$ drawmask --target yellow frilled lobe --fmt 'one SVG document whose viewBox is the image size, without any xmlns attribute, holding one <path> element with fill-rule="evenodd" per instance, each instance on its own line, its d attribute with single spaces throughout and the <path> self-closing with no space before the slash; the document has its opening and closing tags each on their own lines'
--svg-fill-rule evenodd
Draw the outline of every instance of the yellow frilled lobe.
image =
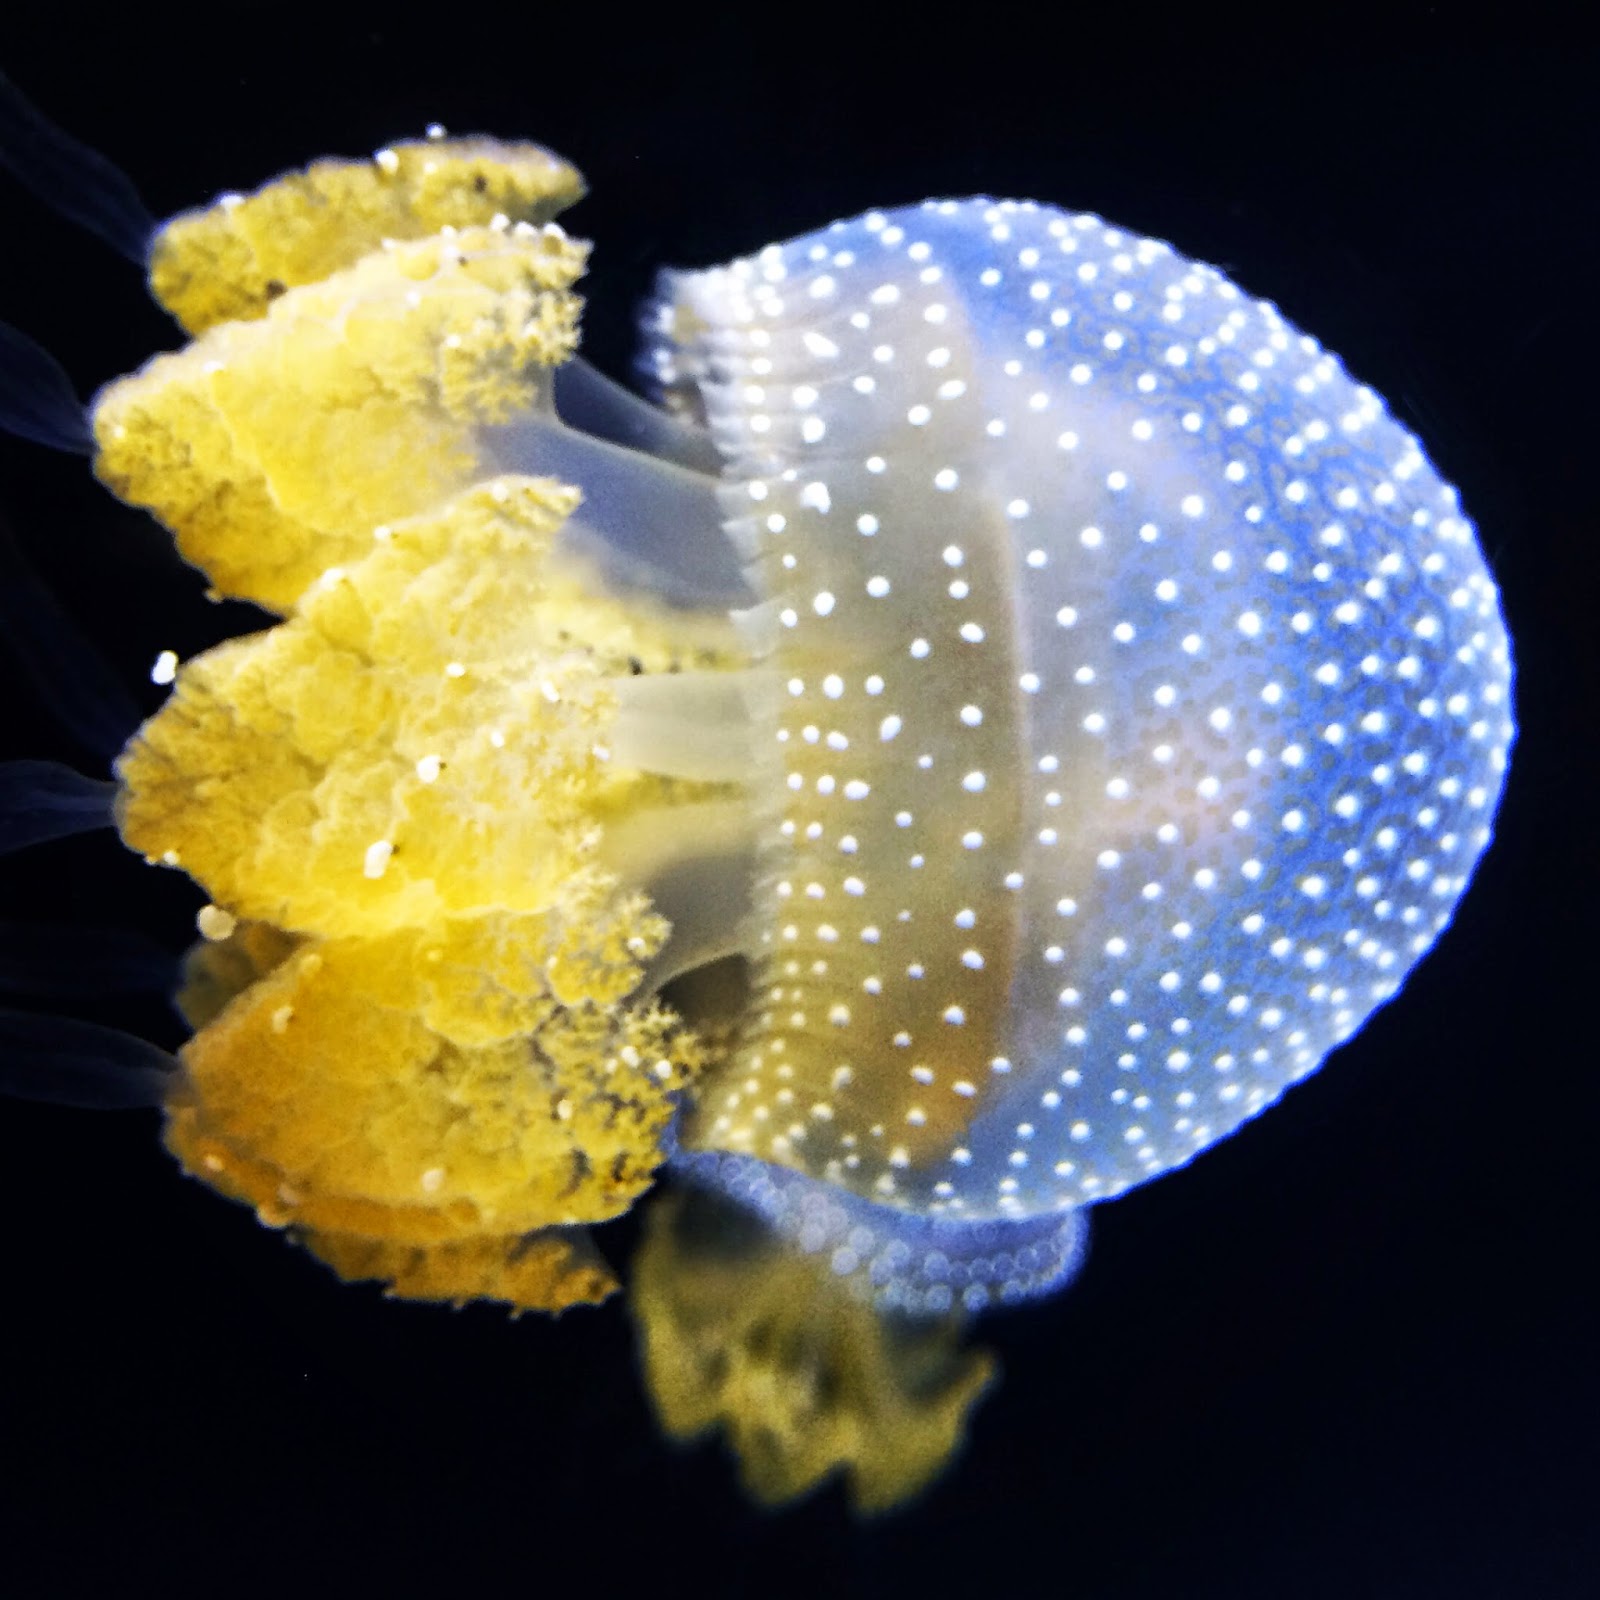
<svg viewBox="0 0 1600 1600">
<path fill-rule="evenodd" d="M 423 1248 L 351 1235 L 323 1233 L 303 1236 L 307 1249 L 347 1281 L 384 1280 L 393 1298 L 445 1301 L 459 1305 L 471 1300 L 488 1299 L 509 1303 L 513 1315 L 530 1310 L 557 1312 L 576 1305 L 602 1303 L 617 1287 L 616 1279 L 583 1229 L 542 1230 L 511 1241 L 491 1237 Z"/>
<path fill-rule="evenodd" d="M 292 1049 L 283 1048 L 297 1011 L 272 988 L 252 993 L 221 1030 L 205 1031 L 231 1001 L 286 961 L 301 942 L 263 924 L 245 923 L 225 939 L 197 944 L 187 959 L 178 1004 L 198 1035 L 186 1061 L 185 1079 L 168 1104 L 167 1143 L 187 1169 L 227 1195 L 251 1204 L 269 1226 L 294 1224 L 301 1244 L 346 1280 L 383 1279 L 394 1297 L 462 1303 L 474 1299 L 499 1300 L 518 1312 L 598 1303 L 615 1291 L 617 1281 L 581 1227 L 542 1227 L 523 1234 L 483 1225 L 475 1206 L 459 1204 L 460 1172 L 450 1201 L 438 1207 L 416 1201 L 389 1207 L 336 1187 L 311 1196 L 316 1228 L 310 1227 L 299 1209 L 305 1198 L 273 1164 L 217 1130 L 228 1095 L 251 1094 L 264 1102 L 293 1092 L 320 1063 L 308 1044 L 307 1012 L 301 1011 Z M 252 1015 L 259 1026 L 261 1002 L 271 997 L 276 1006 L 265 1013 L 275 1046 L 259 1056 L 240 1046 Z M 253 1071 L 266 1058 L 288 1067 L 287 1079 L 237 1081 L 241 1069 Z M 424 1170 L 419 1188 L 443 1190 L 446 1173 L 436 1167 Z M 197 1050 L 206 1052 L 207 1081 L 216 1096 L 201 1095 Z M 346 1086 L 322 1081 L 313 1090 L 338 1103 Z M 284 1109 L 280 1102 L 277 1115 L 256 1116 L 255 1125 L 271 1134 Z M 362 1182 L 356 1162 L 341 1176 Z M 320 962 L 310 965 L 313 979 L 325 970 Z M 233 1105 L 232 1126 L 243 1126 Z"/>
<path fill-rule="evenodd" d="M 250 195 L 228 195 L 209 207 L 177 215 L 156 234 L 150 250 L 149 273 L 154 296 L 192 336 L 227 321 L 256 319 L 287 290 L 325 280 L 392 241 L 426 238 L 446 228 L 481 227 L 499 215 L 514 223 L 544 224 L 584 195 L 583 177 L 568 162 L 536 145 L 479 138 L 399 142 L 364 161 L 328 159 L 283 176 Z"/>
<path fill-rule="evenodd" d="M 724 1431 L 747 1491 L 762 1504 L 779 1505 L 812 1491 L 835 1473 L 843 1477 L 854 1509 L 866 1515 L 889 1511 L 917 1495 L 948 1465 L 964 1439 L 968 1413 L 995 1379 L 996 1363 L 988 1352 L 963 1347 L 960 1317 L 912 1322 L 885 1317 L 830 1270 L 828 1258 L 798 1251 L 722 1202 L 700 1194 L 678 1194 L 654 1202 L 630 1280 L 630 1307 L 640 1334 L 646 1380 L 662 1427 L 684 1441 L 716 1428 Z"/>
<path fill-rule="evenodd" d="M 311 1249 L 342 1271 L 389 1278 L 396 1292 L 496 1298 L 543 1309 L 598 1297 L 612 1281 L 566 1228 L 620 1214 L 650 1185 L 677 1099 L 703 1063 L 700 1042 L 669 1012 L 633 994 L 668 930 L 641 895 L 625 892 L 594 862 L 606 815 L 700 802 L 714 789 L 612 768 L 603 740 L 614 705 L 607 678 L 678 663 L 666 626 L 606 596 L 553 549 L 577 493 L 552 481 L 506 476 L 470 488 L 428 513 L 369 532 L 365 557 L 320 579 L 284 623 L 203 654 L 180 669 L 168 702 L 119 759 L 119 827 L 131 848 L 189 871 L 222 909 L 224 939 L 191 963 L 186 1003 L 199 1030 L 183 1052 L 184 1080 L 169 1102 L 168 1144 L 189 1171 L 301 1234 Z"/>
<path fill-rule="evenodd" d="M 128 845 L 157 861 L 169 853 L 236 917 L 329 936 L 368 935 L 458 915 L 536 912 L 556 903 L 599 844 L 594 815 L 614 791 L 647 794 L 655 780 L 609 767 L 602 742 L 615 705 L 605 680 L 628 671 L 629 656 L 665 660 L 665 644 L 642 637 L 620 605 L 587 593 L 579 570 L 558 565 L 551 544 L 577 493 L 548 480 L 506 477 L 472 488 L 426 515 L 367 531 L 365 558 L 325 573 L 286 622 L 263 633 L 228 642 L 184 665 L 162 712 L 143 728 L 120 760 L 120 824 Z"/>
<path fill-rule="evenodd" d="M 576 350 L 581 301 L 571 288 L 584 270 L 588 248 L 554 227 L 480 226 L 381 247 L 331 276 L 284 292 L 255 320 L 220 323 L 181 352 L 156 357 L 139 372 L 106 386 L 93 407 L 97 475 L 122 499 L 148 509 L 174 533 L 180 554 L 207 573 L 215 590 L 286 614 L 321 573 L 363 555 L 375 526 L 420 513 L 487 474 L 478 431 L 547 400 L 551 369 Z"/>
<path fill-rule="evenodd" d="M 398 1295 L 455 1300 L 490 1297 L 523 1309 L 553 1309 L 603 1298 L 616 1284 L 575 1224 L 615 1216 L 650 1185 L 674 1100 L 700 1064 L 696 1042 L 667 1011 L 590 1001 L 564 1006 L 527 975 L 517 1000 L 522 1031 L 491 1044 L 463 1045 L 435 1026 L 465 1001 L 484 971 L 461 966 L 453 1003 L 431 957 L 451 936 L 448 932 L 370 940 L 307 941 L 234 999 L 183 1051 L 184 1079 L 168 1101 L 167 1144 L 188 1171 L 253 1208 L 265 1224 L 293 1227 L 310 1250 L 349 1277 L 385 1277 Z M 537 941 L 527 930 L 501 926 L 511 966 L 537 958 Z M 457 935 L 458 947 L 493 935 L 473 928 Z M 451 954 L 470 961 L 483 952 L 459 948 Z"/>
</svg>

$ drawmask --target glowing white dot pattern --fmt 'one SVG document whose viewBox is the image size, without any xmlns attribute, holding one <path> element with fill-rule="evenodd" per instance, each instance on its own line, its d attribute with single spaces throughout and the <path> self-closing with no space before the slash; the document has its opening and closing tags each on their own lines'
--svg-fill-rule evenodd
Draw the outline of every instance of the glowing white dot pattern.
<svg viewBox="0 0 1600 1600">
<path fill-rule="evenodd" d="M 1265 302 L 1163 244 L 1045 206 L 975 198 L 865 215 L 706 273 L 666 274 L 652 318 L 651 370 L 669 397 L 693 391 L 728 462 L 722 503 L 775 613 L 774 665 L 785 684 L 761 900 L 760 1010 L 734 1063 L 706 1088 L 690 1141 L 788 1166 L 881 1203 L 932 1215 L 1021 1217 L 1107 1198 L 1185 1162 L 1272 1102 L 1386 1001 L 1446 925 L 1489 835 L 1513 737 L 1510 653 L 1493 582 L 1455 495 L 1375 394 Z"/>
</svg>

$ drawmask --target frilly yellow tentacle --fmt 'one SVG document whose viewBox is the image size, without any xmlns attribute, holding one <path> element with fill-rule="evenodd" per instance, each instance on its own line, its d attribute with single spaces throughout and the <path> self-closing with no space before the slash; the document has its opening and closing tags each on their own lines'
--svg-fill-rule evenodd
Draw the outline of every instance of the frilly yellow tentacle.
<svg viewBox="0 0 1600 1600">
<path fill-rule="evenodd" d="M 181 352 L 161 356 L 102 391 L 93 408 L 97 474 L 119 497 L 148 509 L 174 532 L 182 556 L 208 573 L 215 590 L 285 613 L 323 572 L 365 554 L 375 526 L 423 512 L 488 473 L 480 443 L 482 427 L 547 402 L 550 371 L 576 349 L 581 301 L 570 287 L 582 273 L 588 250 L 557 228 L 474 228 L 382 248 L 326 280 L 288 291 L 258 321 L 222 323 Z"/>
<path fill-rule="evenodd" d="M 258 318 L 286 290 L 327 279 L 392 241 L 425 238 L 442 230 L 488 224 L 495 217 L 542 225 L 582 197 L 585 183 L 575 168 L 548 150 L 528 143 L 442 138 L 397 143 L 365 161 L 327 159 L 281 177 L 250 195 L 227 195 L 209 207 L 179 214 L 158 231 L 150 247 L 149 272 L 154 296 L 192 336 L 223 322 Z"/>
</svg>

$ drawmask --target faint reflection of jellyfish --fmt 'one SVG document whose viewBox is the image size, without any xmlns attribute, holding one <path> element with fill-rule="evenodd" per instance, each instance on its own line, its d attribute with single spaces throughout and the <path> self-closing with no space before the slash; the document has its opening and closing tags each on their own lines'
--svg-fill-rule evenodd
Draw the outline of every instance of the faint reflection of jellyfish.
<svg viewBox="0 0 1600 1600">
<path fill-rule="evenodd" d="M 647 1384 L 667 1434 L 686 1441 L 718 1426 L 726 1430 L 748 1492 L 763 1504 L 781 1504 L 808 1492 L 832 1474 L 843 1474 L 855 1509 L 868 1514 L 899 1506 L 937 1476 L 960 1444 L 967 1414 L 995 1377 L 993 1357 L 961 1346 L 959 1319 L 916 1317 L 877 1310 L 816 1254 L 795 1250 L 750 1213 L 707 1191 L 693 1188 L 663 1197 L 649 1208 L 646 1237 L 630 1268 L 630 1304 L 638 1327 Z"/>
<path fill-rule="evenodd" d="M 665 273 L 645 320 L 652 409 L 575 360 L 586 248 L 548 220 L 582 191 L 574 170 L 537 147 L 439 138 L 315 167 L 172 222 L 150 244 L 151 284 L 195 341 L 103 390 L 91 410 L 95 470 L 121 497 L 151 510 L 216 587 L 283 618 L 175 668 L 172 696 L 117 761 L 116 823 L 131 849 L 192 875 L 210 896 L 186 995 L 196 1031 L 165 1094 L 168 1144 L 188 1171 L 286 1227 L 345 1275 L 382 1277 L 399 1293 L 553 1308 L 602 1294 L 611 1281 L 577 1229 L 628 1209 L 663 1162 L 738 1204 L 882 1314 L 964 1313 L 1059 1286 L 1081 1258 L 1085 1209 L 1192 1159 L 1303 1077 L 1389 998 L 1446 925 L 1488 838 L 1512 736 L 1510 649 L 1474 531 L 1412 437 L 1326 351 L 1215 271 L 1091 216 L 984 198 L 873 212 L 710 271 Z M 675 978 L 730 960 L 744 976 L 724 1011 L 689 1021 L 657 997 Z M 6 401 L 13 428 L 76 442 L 48 366 L 17 341 L 42 398 Z"/>
</svg>

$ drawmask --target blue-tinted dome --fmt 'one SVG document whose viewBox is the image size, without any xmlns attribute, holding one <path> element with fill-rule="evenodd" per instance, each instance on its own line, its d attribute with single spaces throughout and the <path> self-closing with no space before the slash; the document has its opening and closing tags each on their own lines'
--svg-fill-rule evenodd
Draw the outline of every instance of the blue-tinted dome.
<svg viewBox="0 0 1600 1600">
<path fill-rule="evenodd" d="M 771 608 L 780 692 L 769 838 L 759 884 L 758 1016 L 732 1064 L 704 1089 L 688 1142 L 797 1170 L 892 1209 L 940 1216 L 1021 1218 L 1106 1198 L 1184 1162 L 1275 1100 L 1388 999 L 1445 926 L 1489 837 L 1512 737 L 1511 658 L 1494 584 L 1455 494 L 1381 400 L 1271 306 L 1163 244 L 1045 206 L 977 199 L 871 213 L 710 272 L 666 275 L 645 362 L 668 403 L 705 417 L 727 460 L 724 508 Z"/>
</svg>

